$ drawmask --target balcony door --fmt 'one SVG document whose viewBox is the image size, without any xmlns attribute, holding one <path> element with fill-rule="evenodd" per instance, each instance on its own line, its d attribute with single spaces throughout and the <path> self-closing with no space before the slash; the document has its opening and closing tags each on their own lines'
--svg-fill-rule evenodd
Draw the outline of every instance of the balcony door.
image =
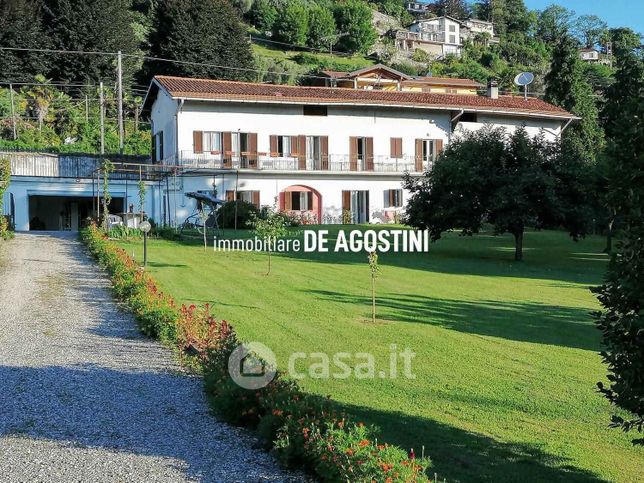
<svg viewBox="0 0 644 483">
<path fill-rule="evenodd" d="M 257 168 L 257 133 L 232 132 L 231 135 L 231 151 L 233 160 L 237 161 L 238 160 L 240 168 Z"/>
<path fill-rule="evenodd" d="M 351 222 L 360 224 L 369 222 L 369 191 L 365 190 L 346 190 L 342 192 L 342 208 L 343 212 L 349 212 L 351 216 Z"/>
<path fill-rule="evenodd" d="M 369 137 L 350 137 L 350 144 L 349 169 L 352 171 L 373 171 L 374 167 L 373 142 L 373 138 Z"/>
</svg>

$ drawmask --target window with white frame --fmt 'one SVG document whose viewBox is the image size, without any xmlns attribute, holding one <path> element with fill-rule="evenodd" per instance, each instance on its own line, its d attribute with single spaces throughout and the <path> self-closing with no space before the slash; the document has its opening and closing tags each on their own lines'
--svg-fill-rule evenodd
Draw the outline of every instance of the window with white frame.
<svg viewBox="0 0 644 483">
<path fill-rule="evenodd" d="M 278 155 L 281 157 L 286 157 L 291 156 L 291 136 L 278 136 L 277 141 L 277 145 Z"/>
<path fill-rule="evenodd" d="M 203 150 L 206 152 L 222 152 L 221 132 L 213 132 L 203 131 Z"/>
<path fill-rule="evenodd" d="M 388 190 L 384 190 L 384 208 L 395 208 L 402 207 L 402 189 L 390 189 Z"/>
</svg>

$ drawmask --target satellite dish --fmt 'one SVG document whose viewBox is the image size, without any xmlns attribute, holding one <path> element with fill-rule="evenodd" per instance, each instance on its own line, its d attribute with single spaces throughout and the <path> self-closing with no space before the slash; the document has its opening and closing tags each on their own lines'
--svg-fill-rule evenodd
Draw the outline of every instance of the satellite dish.
<svg viewBox="0 0 644 483">
<path fill-rule="evenodd" d="M 514 83 L 519 86 L 526 86 L 530 84 L 534 81 L 534 74 L 530 72 L 523 72 L 519 74 L 514 78 Z"/>
<path fill-rule="evenodd" d="M 528 85 L 534 81 L 534 74 L 530 72 L 523 72 L 519 74 L 514 78 L 514 83 L 519 86 L 523 86 L 524 90 L 524 98 L 527 99 L 527 95 Z"/>
</svg>

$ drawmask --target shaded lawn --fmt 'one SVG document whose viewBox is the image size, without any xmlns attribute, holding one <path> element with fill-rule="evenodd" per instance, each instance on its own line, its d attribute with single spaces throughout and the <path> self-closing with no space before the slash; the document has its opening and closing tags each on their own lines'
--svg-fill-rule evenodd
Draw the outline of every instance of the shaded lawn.
<svg viewBox="0 0 644 483">
<path fill-rule="evenodd" d="M 592 237 L 576 244 L 559 232 L 531 232 L 526 235 L 525 263 L 512 262 L 513 244 L 510 237 L 479 236 L 466 238 L 450 234 L 432 246 L 429 254 L 381 254 L 382 272 L 378 280 L 378 324 L 370 323 L 370 277 L 365 254 L 291 253 L 274 256 L 273 273 L 265 277 L 266 255 L 240 252 L 204 252 L 203 247 L 166 241 L 151 241 L 149 269 L 163 287 L 184 303 L 212 303 L 214 314 L 231 322 L 245 341 L 261 341 L 273 349 L 282 368 L 293 351 L 336 353 L 368 351 L 374 354 L 379 368 L 388 368 L 390 345 L 411 349 L 417 354 L 412 364 L 416 379 L 304 379 L 301 383 L 306 390 L 331 397 L 363 419 L 382 428 L 382 440 L 414 448 L 418 455 L 423 444 L 435 463 L 432 470 L 451 481 L 511 481 L 594 480 L 635 481 L 644 479 L 644 451 L 630 446 L 630 437 L 607 427 L 612 408 L 595 391 L 595 384 L 606 375 L 598 354 L 600 337 L 588 313 L 599 307 L 587 287 L 599 283 L 605 267 L 602 238 Z M 122 244 L 140 260 L 140 242 Z"/>
</svg>

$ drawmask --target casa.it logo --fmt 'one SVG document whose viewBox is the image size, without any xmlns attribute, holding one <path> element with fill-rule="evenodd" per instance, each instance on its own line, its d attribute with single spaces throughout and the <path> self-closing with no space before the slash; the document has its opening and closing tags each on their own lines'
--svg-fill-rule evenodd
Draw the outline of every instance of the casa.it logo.
<svg viewBox="0 0 644 483">
<path fill-rule="evenodd" d="M 254 390 L 262 388 L 268 385 L 274 378 L 276 374 L 276 358 L 274 352 L 263 344 L 256 342 L 250 342 L 238 346 L 231 354 L 228 361 L 228 370 L 231 377 L 239 386 L 250 390 Z"/>
</svg>

